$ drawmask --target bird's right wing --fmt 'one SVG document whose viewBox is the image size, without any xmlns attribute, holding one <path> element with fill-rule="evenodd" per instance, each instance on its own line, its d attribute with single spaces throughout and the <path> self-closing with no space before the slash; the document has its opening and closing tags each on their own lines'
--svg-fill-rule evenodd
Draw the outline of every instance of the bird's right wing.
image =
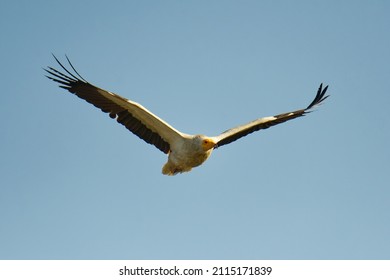
<svg viewBox="0 0 390 280">
<path fill-rule="evenodd" d="M 108 113 L 111 118 L 116 118 L 117 122 L 122 124 L 129 130 L 147 143 L 152 144 L 164 153 L 168 153 L 173 143 L 186 135 L 180 132 L 136 102 L 131 101 L 118 95 L 97 87 L 89 83 L 80 76 L 67 58 L 70 65 L 74 71 L 74 74 L 67 70 L 55 56 L 54 58 L 67 74 L 65 74 L 51 67 L 45 69 L 50 75 L 48 78 L 60 84 L 60 87 L 65 89 L 88 102 L 101 109 L 103 112 Z"/>
</svg>

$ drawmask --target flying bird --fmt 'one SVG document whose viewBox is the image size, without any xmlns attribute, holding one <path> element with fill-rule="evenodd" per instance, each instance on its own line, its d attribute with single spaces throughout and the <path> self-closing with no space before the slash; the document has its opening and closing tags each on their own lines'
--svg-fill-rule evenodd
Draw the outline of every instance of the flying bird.
<svg viewBox="0 0 390 280">
<path fill-rule="evenodd" d="M 44 69 L 49 75 L 45 76 L 61 85 L 58 85 L 98 108 L 124 126 L 133 133 L 146 142 L 153 145 L 161 151 L 168 155 L 168 160 L 162 169 L 162 173 L 166 175 L 175 175 L 179 173 L 187 172 L 205 162 L 211 154 L 214 149 L 230 143 L 258 130 L 265 129 L 278 124 L 303 116 L 307 113 L 314 107 L 322 103 L 328 96 L 324 96 L 329 86 L 323 87 L 321 83 L 314 99 L 306 108 L 280 114 L 273 116 L 260 118 L 245 124 L 232 128 L 221 133 L 220 135 L 211 137 L 203 135 L 191 135 L 179 131 L 141 105 L 135 102 L 108 91 L 95 86 L 86 81 L 76 70 L 73 66 L 68 57 L 66 57 L 69 64 L 74 72 L 70 71 L 53 55 L 58 64 L 65 72 L 59 71 L 52 67 Z"/>
</svg>

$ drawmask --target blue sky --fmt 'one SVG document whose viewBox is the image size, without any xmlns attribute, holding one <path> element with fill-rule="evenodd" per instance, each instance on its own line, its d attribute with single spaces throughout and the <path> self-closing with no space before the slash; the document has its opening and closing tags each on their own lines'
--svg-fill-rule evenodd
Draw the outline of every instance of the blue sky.
<svg viewBox="0 0 390 280">
<path fill-rule="evenodd" d="M 1 131 L 0 259 L 390 259 L 390 254 L 390 148 L 389 76 L 390 72 L 390 5 L 387 1 L 90 1 L 1 1 L 0 8 L 2 102 L 0 123 Z M 63 60 L 66 53 L 82 76 L 92 83 L 140 103 L 183 132 L 216 135 L 229 128 L 262 117 L 302 108 L 310 103 L 320 83 L 329 84 L 330 98 L 311 115 L 251 135 L 215 151 L 205 164 L 189 173 L 168 178 L 160 173 L 167 156 L 142 141 L 92 106 L 59 88 L 45 77 L 42 67 L 57 66 L 51 52 Z"/>
</svg>

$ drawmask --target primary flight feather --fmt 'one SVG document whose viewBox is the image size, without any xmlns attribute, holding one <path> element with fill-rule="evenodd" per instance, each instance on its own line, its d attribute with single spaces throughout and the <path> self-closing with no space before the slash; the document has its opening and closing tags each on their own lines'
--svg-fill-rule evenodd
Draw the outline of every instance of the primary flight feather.
<svg viewBox="0 0 390 280">
<path fill-rule="evenodd" d="M 68 62 L 74 73 L 70 72 L 54 55 L 55 60 L 65 72 L 61 72 L 52 67 L 48 67 L 45 71 L 50 74 L 48 78 L 60 84 L 61 87 L 99 108 L 140 138 L 157 148 L 168 155 L 168 160 L 162 169 L 162 173 L 166 175 L 174 175 L 178 173 L 187 172 L 206 161 L 213 149 L 230 143 L 253 132 L 273 126 L 298 117 L 304 116 L 309 110 L 323 102 L 328 96 L 324 95 L 329 87 L 327 85 L 324 89 L 321 84 L 313 101 L 306 108 L 269 117 L 260 118 L 246 124 L 235 127 L 224 132 L 217 136 L 211 137 L 203 135 L 192 135 L 183 133 L 177 130 L 145 108 L 141 105 L 118 95 L 95 86 L 87 82 L 75 69 L 67 57 Z"/>
</svg>

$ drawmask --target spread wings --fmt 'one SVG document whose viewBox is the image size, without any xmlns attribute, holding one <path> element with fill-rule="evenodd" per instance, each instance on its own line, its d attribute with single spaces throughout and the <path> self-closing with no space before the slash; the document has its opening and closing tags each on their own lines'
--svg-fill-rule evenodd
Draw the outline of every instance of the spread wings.
<svg viewBox="0 0 390 280">
<path fill-rule="evenodd" d="M 51 67 L 43 70 L 50 74 L 48 78 L 60 84 L 60 87 L 65 89 L 92 104 L 106 113 L 108 113 L 111 118 L 115 119 L 133 133 L 148 143 L 153 145 L 165 153 L 169 153 L 176 142 L 192 136 L 180 132 L 136 102 L 131 101 L 118 95 L 95 86 L 87 82 L 75 69 L 67 57 L 68 62 L 74 72 L 73 74 L 63 66 L 55 56 L 54 57 L 57 62 L 66 73 L 61 72 Z M 272 126 L 303 116 L 307 113 L 314 107 L 321 104 L 328 96 L 324 95 L 329 87 L 322 88 L 321 84 L 314 99 L 306 108 L 269 117 L 261 118 L 248 123 L 228 130 L 215 137 L 212 137 L 213 142 L 219 147 L 230 143 L 261 129 L 266 129 Z"/>
<path fill-rule="evenodd" d="M 180 132 L 139 104 L 124 98 L 118 95 L 97 87 L 87 82 L 75 69 L 67 57 L 67 59 L 74 72 L 73 74 L 63 66 L 58 59 L 54 56 L 57 62 L 67 74 L 50 67 L 43 69 L 51 75 L 48 78 L 60 84 L 60 87 L 65 89 L 88 102 L 101 109 L 103 112 L 108 113 L 111 118 L 115 119 L 133 133 L 148 143 L 153 145 L 163 152 L 168 153 L 172 144 L 185 135 Z"/>
<path fill-rule="evenodd" d="M 248 123 L 228 130 L 213 138 L 216 143 L 218 147 L 228 144 L 241 138 L 249 134 L 262 129 L 266 129 L 272 126 L 303 116 L 310 111 L 313 107 L 320 105 L 328 96 L 324 96 L 329 86 L 322 88 L 323 85 L 321 84 L 314 99 L 306 109 L 302 109 L 269 117 L 260 118 Z"/>
</svg>

